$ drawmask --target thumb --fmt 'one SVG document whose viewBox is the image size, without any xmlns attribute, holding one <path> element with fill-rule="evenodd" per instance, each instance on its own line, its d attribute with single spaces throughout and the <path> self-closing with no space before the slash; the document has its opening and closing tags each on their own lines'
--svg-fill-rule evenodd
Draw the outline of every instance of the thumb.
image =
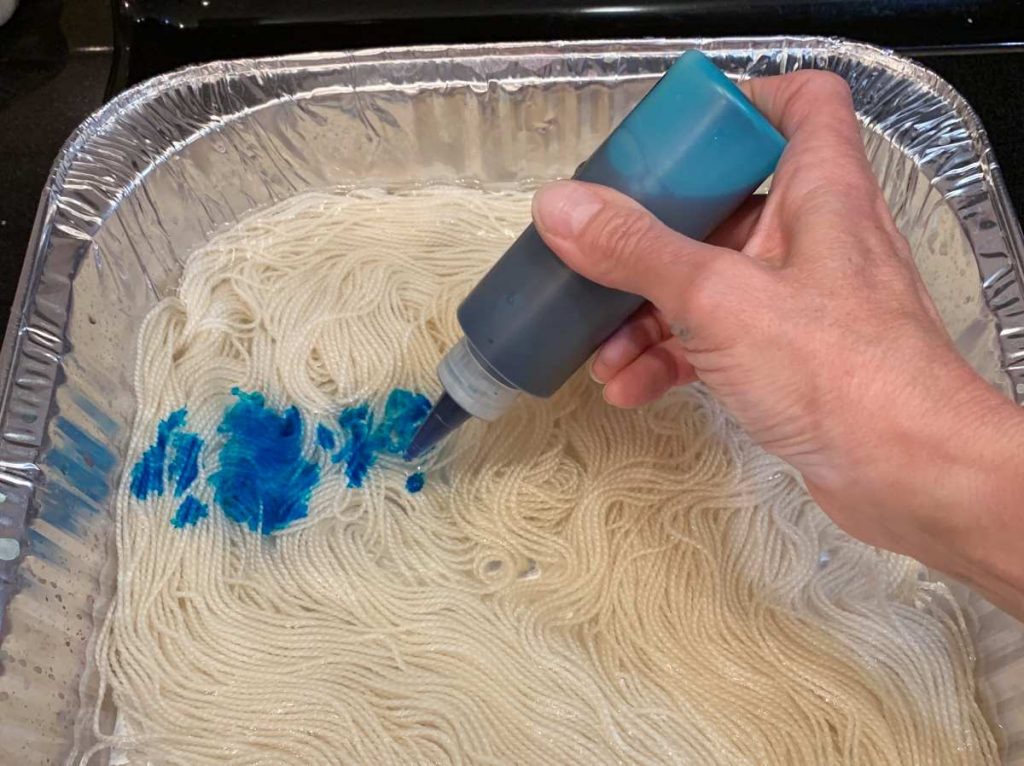
<svg viewBox="0 0 1024 766">
<path fill-rule="evenodd" d="M 679 234 L 662 223 L 634 200 L 609 188 L 576 181 L 557 181 L 539 189 L 533 199 L 533 216 L 536 227 L 544 240 L 569 268 L 599 284 L 639 295 L 649 300 L 666 314 L 675 318 L 700 300 L 701 295 L 724 279 L 728 281 L 738 262 L 748 260 L 735 251 L 699 242 Z"/>
</svg>

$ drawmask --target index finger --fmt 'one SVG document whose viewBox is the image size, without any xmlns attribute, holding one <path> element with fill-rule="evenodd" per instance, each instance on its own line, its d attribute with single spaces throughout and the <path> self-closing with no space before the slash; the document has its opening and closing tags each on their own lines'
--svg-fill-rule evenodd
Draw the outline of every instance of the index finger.
<svg viewBox="0 0 1024 766">
<path fill-rule="evenodd" d="M 749 79 L 738 84 L 741 89 L 762 114 L 790 141 L 824 128 L 843 139 L 855 140 L 860 146 L 859 129 L 849 87 L 843 78 L 831 72 L 819 70 L 803 70 L 783 75 Z"/>
<path fill-rule="evenodd" d="M 797 186 L 799 191 L 814 192 L 820 188 L 851 192 L 849 199 L 875 201 L 877 185 L 866 156 L 849 86 L 841 77 L 833 73 L 819 70 L 802 70 L 791 74 L 746 80 L 739 85 L 756 107 L 787 139 L 787 146 L 777 172 L 777 180 L 804 179 Z"/>
</svg>

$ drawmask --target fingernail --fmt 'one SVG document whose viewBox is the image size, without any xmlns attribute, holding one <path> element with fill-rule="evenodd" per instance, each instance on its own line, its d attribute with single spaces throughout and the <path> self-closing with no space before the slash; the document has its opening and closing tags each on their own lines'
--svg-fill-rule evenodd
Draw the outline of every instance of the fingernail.
<svg viewBox="0 0 1024 766">
<path fill-rule="evenodd" d="M 605 386 L 602 395 L 603 400 L 608 404 L 614 407 L 621 409 L 628 409 L 620 404 L 614 401 L 610 397 L 613 392 L 612 390 L 611 392 L 609 386 Z"/>
<path fill-rule="evenodd" d="M 533 200 L 533 212 L 535 221 L 546 233 L 561 237 L 571 237 L 579 233 L 603 205 L 602 199 L 585 185 L 569 181 L 558 181 L 541 187 L 535 194 Z"/>
<path fill-rule="evenodd" d="M 596 356 L 604 366 L 614 369 L 619 369 L 635 355 L 633 341 L 620 335 L 614 335 L 603 344 Z"/>
<path fill-rule="evenodd" d="M 596 383 L 603 385 L 606 382 L 600 378 L 596 373 L 594 367 L 594 362 L 592 361 L 588 366 L 588 372 L 591 379 Z"/>
</svg>

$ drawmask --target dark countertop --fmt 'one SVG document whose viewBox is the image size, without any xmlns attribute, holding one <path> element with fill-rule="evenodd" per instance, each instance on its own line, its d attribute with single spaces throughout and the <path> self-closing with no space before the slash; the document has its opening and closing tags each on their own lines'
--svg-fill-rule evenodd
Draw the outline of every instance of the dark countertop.
<svg viewBox="0 0 1024 766">
<path fill-rule="evenodd" d="M 85 118 L 102 104 L 113 59 L 111 14 L 107 4 L 99 1 L 62 4 L 60 0 L 22 0 L 11 19 L 0 30 L 0 161 L 3 167 L 0 186 L 0 328 L 5 328 L 21 270 L 40 197 L 51 166 L 64 141 Z"/>
<path fill-rule="evenodd" d="M 990 2 L 858 0 L 846 3 L 799 0 L 692 0 L 681 2 L 641 0 L 628 6 L 507 0 L 480 5 L 476 0 L 352 3 L 300 0 L 285 4 L 272 0 L 216 0 L 216 15 L 209 0 L 127 0 L 119 5 L 117 35 L 106 0 L 21 0 L 21 5 L 0 32 L 0 158 L 5 170 L 0 188 L 0 324 L 5 327 L 43 186 L 51 165 L 66 137 L 111 93 L 151 75 L 198 60 L 383 45 L 528 39 L 769 34 L 819 34 L 847 36 L 898 48 L 939 73 L 968 99 L 984 123 L 1017 210 L 1024 210 L 1024 108 L 1019 83 L 1024 82 L 1024 46 L 994 45 L 1001 41 L 1024 41 L 1024 5 L 1017 0 Z"/>
</svg>

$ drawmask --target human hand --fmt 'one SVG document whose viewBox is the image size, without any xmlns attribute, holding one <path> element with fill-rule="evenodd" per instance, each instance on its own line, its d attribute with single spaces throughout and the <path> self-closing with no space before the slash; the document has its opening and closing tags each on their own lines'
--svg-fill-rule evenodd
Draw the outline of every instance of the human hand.
<svg viewBox="0 0 1024 766">
<path fill-rule="evenodd" d="M 843 79 L 824 72 L 803 72 L 744 83 L 749 98 L 789 140 L 767 198 L 751 200 L 704 244 L 669 230 L 632 200 L 611 190 L 577 182 L 557 182 L 541 189 L 534 199 L 534 220 L 547 243 L 571 268 L 599 283 L 641 295 L 651 301 L 601 347 L 591 369 L 611 404 L 631 408 L 654 400 L 673 387 L 700 379 L 733 414 L 756 441 L 800 470 L 812 495 L 838 525 L 867 542 L 904 553 L 973 583 L 1017 615 L 1024 615 L 1024 556 L 1005 540 L 1020 540 L 1024 486 L 1011 486 L 997 478 L 1024 474 L 1024 425 L 1020 411 L 977 376 L 955 350 L 915 268 L 906 240 L 897 230 L 865 156 L 849 91 Z"/>
</svg>

